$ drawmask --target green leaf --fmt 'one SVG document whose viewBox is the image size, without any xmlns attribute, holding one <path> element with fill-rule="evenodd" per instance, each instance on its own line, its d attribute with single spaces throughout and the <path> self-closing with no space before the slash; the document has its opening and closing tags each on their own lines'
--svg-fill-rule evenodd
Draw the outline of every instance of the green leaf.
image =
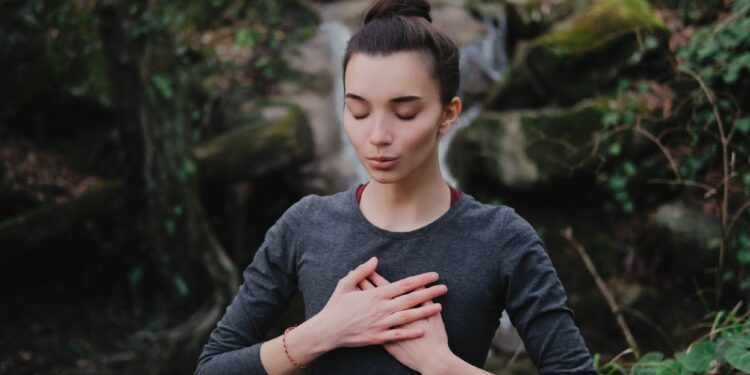
<svg viewBox="0 0 750 375">
<path fill-rule="evenodd" d="M 610 177 L 608 181 L 608 185 L 612 190 L 617 191 L 621 190 L 625 188 L 627 184 L 627 180 L 624 176 L 618 175 L 614 175 Z"/>
<path fill-rule="evenodd" d="M 244 28 L 235 33 L 234 46 L 237 47 L 254 47 L 262 34 L 260 32 L 253 30 L 249 28 Z"/>
<path fill-rule="evenodd" d="M 184 297 L 185 296 L 189 294 L 189 289 L 186 283 L 182 277 L 176 274 L 174 275 L 173 276 L 173 282 L 175 287 L 180 295 Z"/>
<path fill-rule="evenodd" d="M 743 118 L 738 120 L 735 124 L 736 130 L 743 134 L 747 134 L 750 133 L 750 118 Z"/>
<path fill-rule="evenodd" d="M 129 276 L 129 282 L 131 287 L 133 287 L 137 285 L 140 281 L 145 271 L 145 269 L 143 266 L 139 266 L 134 269 L 131 272 Z"/>
<path fill-rule="evenodd" d="M 639 362 L 652 361 L 659 361 L 663 360 L 664 356 L 663 353 L 659 352 L 650 352 L 645 354 L 640 357 Z"/>
<path fill-rule="evenodd" d="M 634 176 L 637 172 L 637 168 L 635 164 L 634 163 L 630 161 L 626 161 L 623 165 L 623 171 L 625 175 L 630 177 Z"/>
<path fill-rule="evenodd" d="M 735 274 L 734 271 L 728 270 L 730 271 L 725 271 L 722 275 L 722 282 L 726 283 L 727 282 L 731 281 Z"/>
<path fill-rule="evenodd" d="M 620 115 L 618 112 L 614 111 L 609 111 L 602 116 L 602 124 L 606 127 L 610 127 L 618 124 L 620 120 Z"/>
<path fill-rule="evenodd" d="M 725 336 L 724 339 L 731 343 L 731 347 L 736 347 L 744 349 L 750 348 L 750 333 L 736 333 L 734 334 Z"/>
<path fill-rule="evenodd" d="M 659 354 L 656 356 L 648 357 L 648 354 L 642 357 L 631 369 L 631 375 L 679 375 L 682 371 L 682 365 L 678 362 L 672 359 L 668 359 L 664 361 L 655 359 L 663 357 L 662 353 L 648 353 L 651 354 Z"/>
<path fill-rule="evenodd" d="M 715 358 L 715 348 L 713 343 L 709 341 L 700 341 L 693 344 L 693 345 L 688 353 L 680 358 L 678 360 L 686 370 L 701 373 L 707 371 L 710 367 L 711 363 Z"/>
<path fill-rule="evenodd" d="M 176 223 L 173 219 L 169 219 L 164 222 L 164 224 L 166 233 L 170 236 L 174 236 L 174 235 L 176 231 Z"/>
<path fill-rule="evenodd" d="M 750 249 L 750 235 L 749 235 L 746 233 L 742 233 L 739 237 L 739 241 L 742 248 L 749 249 Z"/>
<path fill-rule="evenodd" d="M 171 82 L 169 78 L 163 75 L 157 74 L 152 76 L 151 83 L 157 90 L 162 97 L 166 99 L 171 99 L 173 96 L 173 92 L 171 86 Z"/>
<path fill-rule="evenodd" d="M 609 146 L 608 151 L 609 155 L 614 156 L 618 156 L 621 152 L 621 147 L 619 143 L 613 143 Z"/>
<path fill-rule="evenodd" d="M 730 66 L 727 70 L 723 75 L 722 77 L 724 81 L 725 82 L 729 84 L 736 82 L 739 77 L 740 69 L 734 66 Z"/>
<path fill-rule="evenodd" d="M 634 204 L 632 201 L 628 200 L 623 203 L 622 206 L 623 211 L 627 213 L 632 213 L 635 209 Z"/>
<path fill-rule="evenodd" d="M 625 91 L 629 88 L 630 84 L 630 81 L 626 78 L 622 78 L 618 80 L 617 87 L 616 89 L 618 93 L 621 93 Z"/>
<path fill-rule="evenodd" d="M 744 249 L 740 249 L 737 253 L 737 260 L 739 264 L 743 266 L 750 265 L 750 249 L 742 248 Z"/>
<path fill-rule="evenodd" d="M 727 350 L 724 357 L 728 363 L 737 369 L 745 373 L 750 373 L 750 351 L 746 349 L 739 347 L 733 346 Z"/>
<path fill-rule="evenodd" d="M 195 173 L 196 169 L 195 165 L 189 158 L 183 161 L 180 167 L 177 171 L 177 175 L 178 179 L 182 182 L 186 182 L 190 176 L 191 176 Z"/>
</svg>

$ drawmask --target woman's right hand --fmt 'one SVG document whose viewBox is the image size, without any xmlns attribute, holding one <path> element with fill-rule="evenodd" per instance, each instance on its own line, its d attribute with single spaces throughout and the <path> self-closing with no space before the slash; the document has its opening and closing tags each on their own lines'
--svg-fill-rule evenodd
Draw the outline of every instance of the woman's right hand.
<svg viewBox="0 0 750 375">
<path fill-rule="evenodd" d="M 412 308 L 446 293 L 448 288 L 444 285 L 436 285 L 428 288 L 420 289 L 437 280 L 439 276 L 434 271 L 405 278 L 386 286 L 360 291 L 358 284 L 376 271 L 377 259 L 374 257 L 359 266 L 339 281 L 332 295 L 322 310 L 312 318 L 328 336 L 330 349 L 338 347 L 353 347 L 382 344 L 394 340 L 409 339 L 419 337 L 424 333 L 422 329 L 408 328 L 392 328 L 434 315 L 440 311 L 440 305 L 434 304 Z"/>
</svg>

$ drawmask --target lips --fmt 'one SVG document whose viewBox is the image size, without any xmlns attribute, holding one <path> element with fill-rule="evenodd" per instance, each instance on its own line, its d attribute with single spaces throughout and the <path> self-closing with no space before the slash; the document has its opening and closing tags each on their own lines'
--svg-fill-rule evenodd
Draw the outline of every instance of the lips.
<svg viewBox="0 0 750 375">
<path fill-rule="evenodd" d="M 382 162 L 389 161 L 397 159 L 397 157 L 381 156 L 377 156 L 375 157 L 368 157 L 369 160 L 379 161 Z"/>
<path fill-rule="evenodd" d="M 368 157 L 369 164 L 375 169 L 384 170 L 389 169 L 395 166 L 399 157 L 381 156 L 377 156 L 375 157 Z"/>
</svg>

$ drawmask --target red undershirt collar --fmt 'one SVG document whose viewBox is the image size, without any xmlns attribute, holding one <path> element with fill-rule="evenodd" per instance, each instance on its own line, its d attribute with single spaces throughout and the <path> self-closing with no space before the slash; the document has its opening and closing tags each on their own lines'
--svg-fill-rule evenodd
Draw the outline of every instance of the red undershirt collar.
<svg viewBox="0 0 750 375">
<path fill-rule="evenodd" d="M 451 206 L 457 201 L 461 194 L 461 191 L 449 185 L 450 190 L 451 194 L 451 200 L 450 204 Z M 364 190 L 364 189 L 369 182 L 361 184 L 357 187 L 356 195 L 356 197 L 358 204 L 361 200 L 361 197 Z"/>
</svg>

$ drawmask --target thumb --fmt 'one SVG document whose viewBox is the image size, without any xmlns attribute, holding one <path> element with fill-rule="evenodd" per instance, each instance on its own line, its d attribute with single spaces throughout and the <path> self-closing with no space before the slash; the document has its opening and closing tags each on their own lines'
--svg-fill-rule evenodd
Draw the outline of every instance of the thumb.
<svg viewBox="0 0 750 375">
<path fill-rule="evenodd" d="M 372 257 L 367 261 L 351 271 L 345 277 L 341 279 L 341 286 L 347 290 L 351 290 L 356 289 L 357 285 L 363 280 L 373 273 L 377 267 L 378 261 L 376 257 Z"/>
</svg>

